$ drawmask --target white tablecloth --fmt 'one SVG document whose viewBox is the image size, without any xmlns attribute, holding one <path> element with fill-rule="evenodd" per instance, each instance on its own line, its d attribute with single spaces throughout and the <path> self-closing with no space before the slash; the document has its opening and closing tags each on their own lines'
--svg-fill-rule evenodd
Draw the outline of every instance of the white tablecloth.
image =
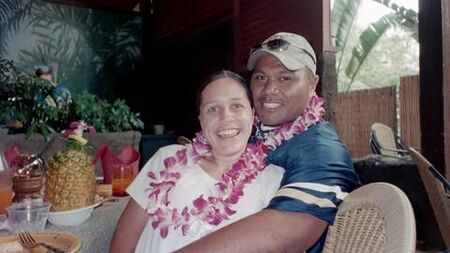
<svg viewBox="0 0 450 253">
<path fill-rule="evenodd" d="M 60 232 L 78 236 L 82 241 L 82 246 L 79 252 L 82 253 L 100 253 L 109 251 L 109 245 L 117 222 L 130 197 L 120 197 L 118 202 L 105 202 L 100 206 L 94 209 L 91 215 L 87 221 L 77 226 L 57 227 L 48 222 L 45 229 L 45 232 Z"/>
</svg>

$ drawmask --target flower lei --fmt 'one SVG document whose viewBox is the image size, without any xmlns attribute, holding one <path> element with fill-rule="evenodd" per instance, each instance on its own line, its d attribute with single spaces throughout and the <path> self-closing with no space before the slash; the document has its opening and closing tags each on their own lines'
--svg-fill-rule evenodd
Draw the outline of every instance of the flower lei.
<svg viewBox="0 0 450 253">
<path fill-rule="evenodd" d="M 325 111 L 323 107 L 324 100 L 315 95 L 310 99 L 309 105 L 305 110 L 295 121 L 286 123 L 272 131 L 263 134 L 258 128 L 256 135 L 258 139 L 257 144 L 248 144 L 246 150 L 239 160 L 228 170 L 222 176 L 221 181 L 216 184 L 219 196 L 205 196 L 201 195 L 192 201 L 192 206 L 186 206 L 181 210 L 174 208 L 168 198 L 169 192 L 181 176 L 180 173 L 171 171 L 173 167 L 186 165 L 189 161 L 196 163 L 211 154 L 211 148 L 201 130 L 187 147 L 177 151 L 175 155 L 164 159 L 164 169 L 157 174 L 151 171 L 147 174 L 150 179 L 149 207 L 147 211 L 152 221 L 151 225 L 155 229 L 159 228 L 161 237 L 165 238 L 168 234 L 169 226 L 174 226 L 174 230 L 181 227 L 182 235 L 186 235 L 193 222 L 191 218 L 198 218 L 211 225 L 218 225 L 236 212 L 232 207 L 244 194 L 245 185 L 251 183 L 266 166 L 265 159 L 269 150 L 275 149 L 282 141 L 290 139 L 295 135 L 307 130 L 309 126 L 313 125 L 322 120 L 322 116 Z M 259 124 L 259 120 L 255 120 L 255 124 Z"/>
</svg>

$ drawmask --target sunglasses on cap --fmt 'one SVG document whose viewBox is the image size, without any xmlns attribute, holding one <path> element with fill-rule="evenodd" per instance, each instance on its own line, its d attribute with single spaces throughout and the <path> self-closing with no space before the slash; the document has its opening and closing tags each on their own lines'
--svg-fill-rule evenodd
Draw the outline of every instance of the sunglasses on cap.
<svg viewBox="0 0 450 253">
<path fill-rule="evenodd" d="M 251 54 L 258 50 L 265 48 L 266 48 L 271 51 L 285 51 L 291 46 L 295 47 L 295 48 L 299 49 L 306 54 L 311 58 L 314 64 L 316 64 L 316 61 L 311 53 L 310 53 L 305 49 L 300 47 L 285 40 L 281 39 L 275 39 L 268 41 L 269 42 L 255 44 L 255 45 L 251 47 Z"/>
</svg>

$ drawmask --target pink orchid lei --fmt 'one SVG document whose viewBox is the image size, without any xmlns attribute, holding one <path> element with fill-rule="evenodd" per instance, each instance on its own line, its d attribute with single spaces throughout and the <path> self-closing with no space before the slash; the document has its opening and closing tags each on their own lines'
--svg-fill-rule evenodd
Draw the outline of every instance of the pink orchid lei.
<svg viewBox="0 0 450 253">
<path fill-rule="evenodd" d="M 309 105 L 305 110 L 295 121 L 284 124 L 280 127 L 268 133 L 255 144 L 248 144 L 246 150 L 239 160 L 228 170 L 222 176 L 221 181 L 216 184 L 219 196 L 205 196 L 201 195 L 192 201 L 192 206 L 186 206 L 181 210 L 174 207 L 168 199 L 169 192 L 181 176 L 180 173 L 171 171 L 173 167 L 186 165 L 190 162 L 197 163 L 203 158 L 211 155 L 211 148 L 201 130 L 187 147 L 177 151 L 175 155 L 164 159 L 164 169 L 157 174 L 151 172 L 147 174 L 150 179 L 150 192 L 149 196 L 150 202 L 147 212 L 152 220 L 151 226 L 155 229 L 159 228 L 161 237 L 165 238 L 168 234 L 170 225 L 177 229 L 181 227 L 182 235 L 186 235 L 193 221 L 193 215 L 211 225 L 218 225 L 236 212 L 232 207 L 244 194 L 245 185 L 251 183 L 266 166 L 265 159 L 269 150 L 275 149 L 283 140 L 287 140 L 304 131 L 321 120 L 325 111 L 323 107 L 324 100 L 315 95 L 310 99 Z M 257 119 L 254 124 L 260 124 Z"/>
</svg>

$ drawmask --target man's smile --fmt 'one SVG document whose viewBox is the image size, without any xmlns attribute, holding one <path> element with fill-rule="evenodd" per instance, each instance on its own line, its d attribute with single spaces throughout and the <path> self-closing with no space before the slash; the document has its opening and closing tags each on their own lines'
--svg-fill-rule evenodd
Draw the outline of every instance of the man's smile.
<svg viewBox="0 0 450 253">
<path fill-rule="evenodd" d="M 281 106 L 282 104 L 278 102 L 264 102 L 263 105 L 264 108 L 267 109 L 275 109 Z"/>
</svg>

